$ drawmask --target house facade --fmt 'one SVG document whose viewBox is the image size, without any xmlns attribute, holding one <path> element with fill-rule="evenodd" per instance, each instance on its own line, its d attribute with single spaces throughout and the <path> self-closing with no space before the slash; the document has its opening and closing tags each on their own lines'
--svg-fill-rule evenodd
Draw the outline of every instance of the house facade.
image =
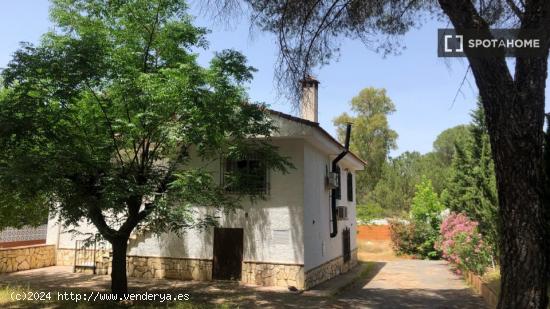
<svg viewBox="0 0 550 309">
<path fill-rule="evenodd" d="M 262 180 L 259 189 L 266 191 L 266 198 L 253 202 L 243 198 L 242 207 L 234 212 L 221 215 L 218 227 L 201 230 L 187 230 L 181 235 L 166 233 L 160 235 L 140 234 L 131 238 L 127 255 L 128 271 L 129 276 L 149 278 L 170 278 L 188 280 L 238 280 L 244 283 L 274 286 L 293 286 L 299 289 L 307 289 L 348 270 L 357 263 L 356 234 L 355 186 L 356 172 L 363 169 L 365 163 L 321 128 L 317 122 L 317 96 L 318 82 L 311 78 L 304 83 L 304 97 L 302 101 L 301 118 L 274 111 L 269 111 L 279 130 L 271 139 L 282 155 L 287 156 L 295 167 L 286 174 L 271 171 L 259 176 Z M 84 222 L 77 227 L 63 228 L 52 218 L 48 223 L 47 243 L 57 245 L 57 265 L 78 265 L 78 240 L 96 232 L 94 227 Z M 231 168 L 254 170 L 257 158 L 235 162 L 204 162 L 192 155 L 189 164 L 207 168 L 223 182 L 224 169 Z M 93 253 L 92 263 L 99 273 L 109 272 L 109 248 L 98 246 Z M 197 216 L 209 214 L 214 210 L 198 206 L 194 208 Z M 74 228 L 81 233 L 70 232 Z"/>
</svg>

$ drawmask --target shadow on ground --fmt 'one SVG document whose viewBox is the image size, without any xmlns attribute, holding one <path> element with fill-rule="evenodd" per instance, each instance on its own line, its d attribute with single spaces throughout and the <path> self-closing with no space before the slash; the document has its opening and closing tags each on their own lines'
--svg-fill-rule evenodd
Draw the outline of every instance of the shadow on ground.
<svg viewBox="0 0 550 309">
<path fill-rule="evenodd" d="M 472 297 L 470 289 L 466 288 L 462 290 L 451 289 L 447 290 L 443 289 L 439 290 L 415 289 L 366 289 L 360 292 L 342 295 L 334 305 L 343 308 L 374 308 L 458 308 L 462 309 L 471 308 L 473 309 L 484 308 L 483 303 L 479 299 Z"/>
<path fill-rule="evenodd" d="M 135 302 L 131 308 L 210 308 L 215 307 L 230 308 L 234 307 L 243 308 L 331 308 L 335 299 L 326 297 L 310 296 L 290 292 L 285 288 L 247 286 L 234 282 L 215 281 L 211 282 L 129 278 L 129 293 L 154 293 L 171 294 L 174 298 L 178 294 L 188 293 L 191 297 L 189 302 L 168 303 L 152 302 Z M 72 273 L 72 267 L 50 267 L 40 269 L 0 275 L 0 306 L 10 308 L 75 308 L 77 303 L 69 301 L 57 302 L 58 292 L 77 293 L 90 295 L 91 291 L 108 293 L 110 285 L 110 277 Z M 51 292 L 51 301 L 23 301 L 11 300 L 9 294 L 13 291 L 19 292 L 32 291 Z M 79 301 L 79 308 L 112 308 L 116 306 L 111 302 L 93 302 Z M 123 308 L 129 306 L 119 306 Z"/>
<path fill-rule="evenodd" d="M 452 275 L 444 264 L 424 261 L 409 261 L 369 262 L 368 270 L 363 273 L 349 286 L 333 297 L 323 297 L 292 293 L 283 288 L 247 286 L 232 282 L 215 281 L 209 282 L 129 278 L 130 293 L 168 293 L 174 296 L 180 293 L 189 293 L 191 302 L 164 303 L 154 302 L 135 302 L 131 308 L 210 308 L 214 307 L 231 308 L 333 308 L 337 309 L 356 308 L 484 308 L 483 301 L 472 293 L 457 276 Z M 17 301 L 6 301 L 6 291 L 14 287 L 20 291 L 51 291 L 53 298 L 57 299 L 57 292 L 75 292 L 84 293 L 109 291 L 110 277 L 79 274 L 74 274 L 71 267 L 50 267 L 40 269 L 0 275 L 0 307 L 15 308 L 50 308 L 73 308 L 77 305 L 73 302 L 52 302 L 48 303 Z M 114 304 L 110 302 L 97 303 L 81 302 L 77 308 L 115 308 Z"/>
</svg>

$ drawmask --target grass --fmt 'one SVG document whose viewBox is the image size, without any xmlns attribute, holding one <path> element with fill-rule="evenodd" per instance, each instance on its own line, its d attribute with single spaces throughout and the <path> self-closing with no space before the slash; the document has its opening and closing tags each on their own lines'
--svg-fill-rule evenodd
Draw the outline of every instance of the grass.
<svg viewBox="0 0 550 309">
<path fill-rule="evenodd" d="M 11 296 L 20 293 L 27 293 L 31 291 L 36 292 L 27 287 L 19 286 L 5 286 L 0 288 L 0 307 L 19 308 L 47 308 L 64 309 L 75 308 L 79 309 L 98 308 L 133 308 L 137 309 L 154 308 L 189 309 L 201 309 L 214 308 L 219 309 L 234 308 L 234 306 L 226 304 L 218 305 L 203 303 L 197 303 L 190 301 L 156 302 L 138 301 L 131 303 L 115 302 L 111 301 L 93 302 L 82 301 L 78 302 L 70 301 L 63 301 L 57 300 L 57 291 L 52 291 L 51 300 L 40 301 L 36 300 L 31 301 L 25 300 L 13 300 Z"/>
<path fill-rule="evenodd" d="M 500 269 L 498 268 L 492 268 L 492 269 L 486 272 L 482 277 L 482 279 L 489 287 L 492 290 L 498 295 L 500 292 Z"/>
<path fill-rule="evenodd" d="M 489 287 L 491 289 L 498 295 L 500 294 L 501 282 L 500 270 L 497 266 L 497 268 L 492 269 L 484 274 L 482 277 L 482 279 Z M 550 284 L 549 282 L 548 296 L 550 297 Z M 549 307 L 547 308 L 550 308 L 550 304 Z"/>
</svg>

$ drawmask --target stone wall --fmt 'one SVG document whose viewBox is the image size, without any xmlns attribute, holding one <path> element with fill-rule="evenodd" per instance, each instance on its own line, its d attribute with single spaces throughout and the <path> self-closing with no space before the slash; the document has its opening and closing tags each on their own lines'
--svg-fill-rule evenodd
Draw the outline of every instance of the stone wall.
<svg viewBox="0 0 550 309">
<path fill-rule="evenodd" d="M 66 249 L 58 248 L 56 251 L 56 265 L 59 266 L 73 266 L 74 264 L 74 256 L 75 250 L 73 249 Z"/>
<path fill-rule="evenodd" d="M 284 287 L 293 286 L 299 289 L 309 289 L 325 281 L 348 271 L 357 264 L 357 249 L 353 249 L 351 253 L 351 260 L 344 264 L 342 256 L 334 259 L 308 271 L 304 275 L 304 267 L 300 264 L 286 264 L 244 261 L 242 265 L 241 282 L 248 284 L 252 284 L 264 286 L 279 286 Z M 185 280 L 196 280 L 205 281 L 212 280 L 212 261 L 207 259 L 194 259 L 136 256 L 127 256 L 127 271 L 129 277 L 146 278 L 161 278 Z M 99 252 L 96 258 L 96 274 L 110 274 L 110 259 L 107 252 Z M 74 265 L 74 249 L 57 249 L 57 265 Z M 85 273 L 91 270 L 80 270 Z"/>
<path fill-rule="evenodd" d="M 0 273 L 12 272 L 50 266 L 55 265 L 55 246 L 51 245 L 37 245 L 33 246 L 0 249 Z"/>
<path fill-rule="evenodd" d="M 186 280 L 211 280 L 212 276 L 212 261 L 205 259 L 168 258 L 162 257 L 127 256 L 127 272 L 129 277 L 146 278 L 164 278 Z M 111 274 L 111 259 L 108 251 L 98 250 L 96 254 L 96 274 L 101 275 Z M 74 266 L 74 249 L 57 249 L 57 265 Z M 82 272 L 87 273 L 92 271 L 85 269 L 77 270 L 77 272 Z"/>
<path fill-rule="evenodd" d="M 245 283 L 266 286 L 280 286 L 284 287 L 293 286 L 299 289 L 304 289 L 304 278 L 303 265 L 299 264 L 281 264 L 257 262 L 250 262 L 244 261 L 242 267 L 242 274 L 241 281 Z"/>
<path fill-rule="evenodd" d="M 344 263 L 342 256 L 338 257 L 327 262 L 321 265 L 307 271 L 305 275 L 304 289 L 310 289 L 315 286 L 340 274 L 345 273 L 355 266 L 357 263 L 357 249 L 353 249 L 351 253 L 351 258 L 349 262 Z"/>
<path fill-rule="evenodd" d="M 127 256 L 127 266 L 128 276 L 142 278 L 164 278 L 184 280 L 200 280 L 204 281 L 212 279 L 212 261 L 205 259 L 166 258 L 161 257 L 160 257 Z"/>
</svg>

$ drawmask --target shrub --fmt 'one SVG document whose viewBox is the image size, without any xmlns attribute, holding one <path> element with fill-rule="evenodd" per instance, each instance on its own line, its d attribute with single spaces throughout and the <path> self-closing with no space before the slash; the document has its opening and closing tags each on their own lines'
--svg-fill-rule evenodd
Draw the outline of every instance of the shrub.
<svg viewBox="0 0 550 309">
<path fill-rule="evenodd" d="M 389 224 L 392 243 L 392 246 L 397 255 L 401 255 L 405 254 L 409 255 L 413 255 L 419 258 L 423 258 L 436 259 L 440 257 L 439 251 L 435 249 L 434 245 L 438 238 L 437 230 L 434 230 L 431 225 L 421 222 L 405 222 L 397 220 L 390 220 Z"/>
<path fill-rule="evenodd" d="M 357 219 L 359 223 L 364 224 L 368 224 L 368 222 L 374 219 L 380 219 L 385 217 L 385 210 L 378 204 L 373 203 L 375 204 L 363 205 L 357 205 L 356 210 L 357 208 Z"/>
<path fill-rule="evenodd" d="M 478 227 L 478 223 L 470 219 L 464 214 L 452 212 L 441 224 L 440 231 L 440 239 L 435 246 L 443 252 L 443 257 L 455 265 L 460 269 L 467 270 L 479 275 L 483 275 L 488 266 L 491 265 L 491 248 L 483 241 L 482 236 L 479 232 Z"/>
<path fill-rule="evenodd" d="M 398 254 L 407 254 L 414 255 L 421 258 L 438 259 L 441 253 L 435 248 L 435 244 L 439 236 L 439 227 L 441 220 L 440 214 L 444 208 L 436 192 L 434 191 L 430 180 L 424 178 L 421 183 L 416 186 L 416 191 L 412 203 L 410 214 L 411 223 L 406 223 L 394 220 L 390 223 L 390 230 L 394 251 Z"/>
<path fill-rule="evenodd" d="M 394 220 L 389 220 L 389 224 L 390 234 L 392 242 L 392 246 L 394 250 L 397 255 L 410 254 L 413 252 L 415 247 L 413 239 L 414 231 L 414 225 L 410 223 L 398 220 L 392 219 Z"/>
</svg>

